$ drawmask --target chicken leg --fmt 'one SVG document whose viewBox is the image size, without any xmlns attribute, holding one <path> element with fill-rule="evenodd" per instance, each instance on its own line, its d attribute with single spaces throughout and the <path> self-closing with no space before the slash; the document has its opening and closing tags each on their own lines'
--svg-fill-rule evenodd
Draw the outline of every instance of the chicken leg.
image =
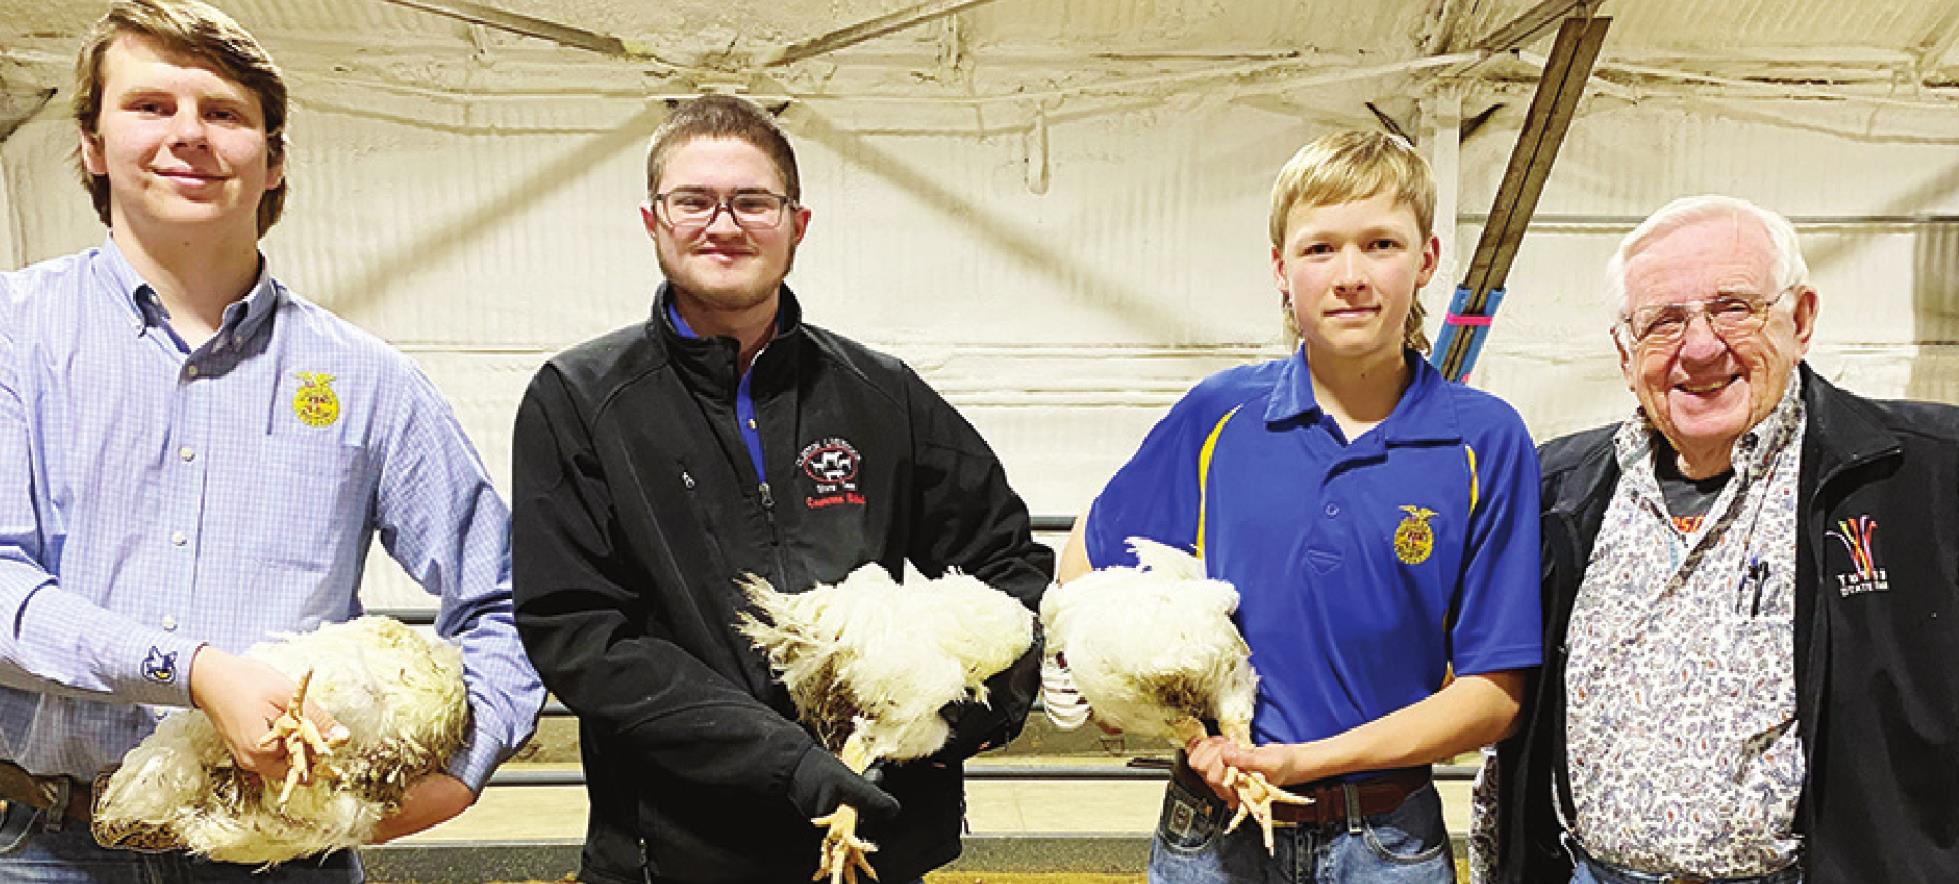
<svg viewBox="0 0 1959 884">
<path fill-rule="evenodd" d="M 313 672 L 309 669 L 299 678 L 294 692 L 284 712 L 272 722 L 269 731 L 260 738 L 259 747 L 265 750 L 282 744 L 289 756 L 288 770 L 277 802 L 283 809 L 296 785 L 311 782 L 313 765 L 345 743 L 349 737 L 345 728 L 336 728 L 324 736 L 304 714 L 305 698 Z"/>
<path fill-rule="evenodd" d="M 874 844 L 858 837 L 855 832 L 860 811 L 848 804 L 839 804 L 835 811 L 812 821 L 817 826 L 827 828 L 822 847 L 820 864 L 810 880 L 819 881 L 827 876 L 832 884 L 856 884 L 859 869 L 873 881 L 879 879 L 866 856 L 877 849 Z M 859 732 L 853 731 L 838 755 L 850 770 L 861 775 L 873 761 L 868 745 Z"/>
<path fill-rule="evenodd" d="M 1273 804 L 1312 804 L 1312 798 L 1296 795 L 1270 783 L 1262 773 L 1242 771 L 1234 767 L 1227 767 L 1225 786 L 1234 790 L 1238 798 L 1236 812 L 1225 828 L 1226 833 L 1233 832 L 1248 816 L 1259 824 L 1268 855 L 1275 851 Z M 1176 738 L 1185 746 L 1210 735 L 1196 718 L 1186 718 L 1176 725 Z M 1248 726 L 1227 726 L 1225 735 L 1241 747 L 1252 748 Z"/>
</svg>

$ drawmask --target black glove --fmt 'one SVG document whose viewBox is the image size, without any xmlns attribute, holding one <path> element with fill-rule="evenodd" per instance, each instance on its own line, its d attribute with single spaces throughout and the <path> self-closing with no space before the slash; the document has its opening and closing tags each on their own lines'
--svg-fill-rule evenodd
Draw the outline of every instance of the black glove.
<svg viewBox="0 0 1959 884">
<path fill-rule="evenodd" d="M 970 700 L 947 705 L 938 713 L 948 722 L 950 733 L 943 747 L 930 758 L 933 762 L 945 764 L 961 763 L 979 752 L 1004 746 L 1020 733 L 1034 698 L 1039 691 L 1041 647 L 1038 640 L 1010 666 L 986 680 L 989 704 L 981 704 Z"/>
<path fill-rule="evenodd" d="M 814 818 L 831 814 L 842 803 L 856 808 L 864 818 L 890 818 L 900 813 L 900 803 L 892 796 L 852 771 L 838 759 L 814 745 L 801 759 L 792 774 L 788 798 L 806 816 Z"/>
</svg>

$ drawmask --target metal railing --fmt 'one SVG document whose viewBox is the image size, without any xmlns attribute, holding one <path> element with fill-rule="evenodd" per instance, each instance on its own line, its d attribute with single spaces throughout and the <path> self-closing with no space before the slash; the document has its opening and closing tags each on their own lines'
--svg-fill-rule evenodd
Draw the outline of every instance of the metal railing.
<svg viewBox="0 0 1959 884">
<path fill-rule="evenodd" d="M 1169 778 L 1168 759 L 1136 759 L 1125 765 L 1101 764 L 1025 764 L 981 762 L 968 764 L 964 771 L 964 779 L 978 781 L 1084 781 L 1103 782 L 1126 781 L 1161 781 Z M 583 769 L 540 770 L 504 767 L 494 772 L 489 781 L 490 786 L 530 787 L 545 786 L 584 786 L 585 780 Z M 1432 769 L 1436 781 L 1465 782 L 1473 780 L 1479 769 L 1468 765 L 1435 765 Z"/>
<path fill-rule="evenodd" d="M 970 780 L 1031 781 L 1162 781 L 1169 777 L 1169 760 L 1164 758 L 1139 757 L 1124 765 L 1102 764 L 1028 764 L 980 762 L 965 768 L 965 777 Z M 491 786 L 581 786 L 585 784 L 583 769 L 542 770 L 504 767 L 497 770 L 488 781 Z M 391 617 L 409 625 L 424 626 L 433 625 L 436 613 L 433 609 L 375 608 L 366 613 Z M 1044 533 L 1072 532 L 1075 516 L 1036 515 L 1031 517 L 1033 531 Z M 1470 781 L 1477 774 L 1478 767 L 1461 765 L 1436 765 L 1433 769 L 1437 781 Z M 544 717 L 576 717 L 571 710 L 555 699 L 547 700 L 541 712 Z M 1040 712 L 1038 698 L 1033 713 Z"/>
</svg>

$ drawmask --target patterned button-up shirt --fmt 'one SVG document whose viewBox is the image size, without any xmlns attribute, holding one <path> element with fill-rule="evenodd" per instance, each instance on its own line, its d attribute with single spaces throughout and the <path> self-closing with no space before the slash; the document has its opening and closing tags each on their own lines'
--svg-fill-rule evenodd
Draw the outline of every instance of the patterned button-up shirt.
<svg viewBox="0 0 1959 884">
<path fill-rule="evenodd" d="M 441 604 L 436 631 L 462 644 L 474 729 L 448 770 L 475 788 L 530 734 L 544 693 L 513 628 L 509 587 L 508 512 L 443 399 L 402 354 L 288 291 L 264 272 L 245 298 L 227 308 L 216 336 L 194 350 L 175 334 L 154 291 L 138 277 L 111 240 L 102 247 L 0 275 L 0 710 L 0 755 L 36 773 L 91 777 L 147 735 L 168 709 L 187 705 L 190 660 L 201 643 L 236 652 L 274 635 L 359 615 L 358 587 L 370 540 L 378 533 L 385 547 Z"/>
<path fill-rule="evenodd" d="M 1695 531 L 1682 533 L 1668 512 L 1654 469 L 1653 427 L 1640 415 L 1623 424 L 1614 441 L 1622 476 L 1609 505 L 1570 618 L 1566 675 L 1568 767 L 1576 814 L 1567 824 L 1589 852 L 1608 862 L 1640 870 L 1726 877 L 1763 874 L 1794 862 L 1800 846 L 1791 826 L 1805 770 L 1796 729 L 1793 628 L 1799 461 L 1805 418 L 1798 378 L 1792 376 L 1783 399 L 1761 423 L 1738 439 L 1733 450 L 1734 475 Z"/>
</svg>

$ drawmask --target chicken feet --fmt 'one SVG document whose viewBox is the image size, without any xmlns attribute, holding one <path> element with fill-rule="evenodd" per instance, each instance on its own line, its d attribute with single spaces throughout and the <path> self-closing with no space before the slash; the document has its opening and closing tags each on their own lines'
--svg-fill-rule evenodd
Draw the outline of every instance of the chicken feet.
<svg viewBox="0 0 1959 884">
<path fill-rule="evenodd" d="M 288 768 L 278 800 L 279 806 L 283 808 L 297 785 L 312 782 L 314 765 L 350 739 L 345 727 L 337 727 L 323 736 L 315 724 L 303 715 L 305 697 L 313 672 L 309 669 L 299 678 L 294 693 L 282 714 L 272 722 L 269 731 L 259 739 L 259 749 L 268 749 L 283 745 L 289 758 Z"/>
<path fill-rule="evenodd" d="M 840 804 L 835 811 L 812 821 L 815 826 L 826 827 L 819 866 L 810 879 L 816 882 L 828 877 L 831 884 L 857 884 L 859 870 L 875 882 L 878 878 L 866 855 L 877 850 L 876 845 L 859 837 L 855 833 L 860 811 L 847 804 Z M 873 760 L 867 745 L 860 735 L 853 733 L 846 741 L 838 757 L 850 770 L 861 775 Z"/>
<path fill-rule="evenodd" d="M 1307 805 L 1312 803 L 1312 798 L 1296 795 L 1270 783 L 1263 774 L 1256 771 L 1247 772 L 1227 766 L 1224 785 L 1236 792 L 1237 810 L 1223 831 L 1228 834 L 1233 831 L 1247 818 L 1254 819 L 1260 827 L 1264 844 L 1271 855 L 1275 850 L 1273 808 L 1275 804 Z M 1185 746 L 1209 736 L 1201 722 L 1194 718 L 1187 718 L 1176 725 L 1176 738 Z M 1240 728 L 1226 728 L 1233 742 L 1248 749 L 1252 745 L 1248 733 L 1239 733 Z"/>
<path fill-rule="evenodd" d="M 1225 829 L 1226 834 L 1233 831 L 1248 817 L 1255 819 L 1260 827 L 1264 843 L 1269 855 L 1275 852 L 1273 804 L 1307 805 L 1313 803 L 1313 798 L 1296 795 L 1272 784 L 1259 772 L 1246 772 L 1230 767 L 1227 774 L 1227 784 L 1236 792 L 1238 799 L 1237 811 Z"/>
</svg>

